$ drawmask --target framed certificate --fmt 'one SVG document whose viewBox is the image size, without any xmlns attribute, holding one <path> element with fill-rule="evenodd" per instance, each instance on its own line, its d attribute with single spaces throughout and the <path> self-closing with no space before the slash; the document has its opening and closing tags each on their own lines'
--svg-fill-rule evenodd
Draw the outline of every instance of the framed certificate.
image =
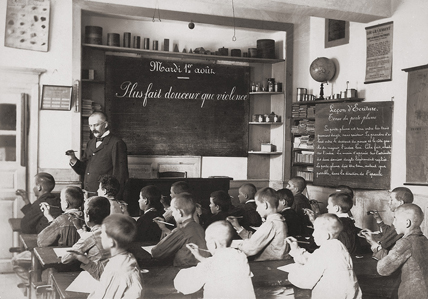
<svg viewBox="0 0 428 299">
<path fill-rule="evenodd" d="M 42 95 L 41 102 L 41 110 L 64 110 L 66 111 L 71 110 L 72 92 L 72 86 L 61 86 L 47 85 L 43 85 Z"/>
</svg>

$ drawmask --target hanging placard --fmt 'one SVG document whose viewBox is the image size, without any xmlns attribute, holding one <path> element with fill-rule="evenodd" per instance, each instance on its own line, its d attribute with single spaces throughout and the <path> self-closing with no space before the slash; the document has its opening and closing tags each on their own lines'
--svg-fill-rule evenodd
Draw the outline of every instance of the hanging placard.
<svg viewBox="0 0 428 299">
<path fill-rule="evenodd" d="M 365 84 L 392 80 L 392 67 L 393 33 L 393 22 L 389 22 L 384 24 L 368 27 L 366 27 L 367 45 L 366 69 Z"/>
</svg>

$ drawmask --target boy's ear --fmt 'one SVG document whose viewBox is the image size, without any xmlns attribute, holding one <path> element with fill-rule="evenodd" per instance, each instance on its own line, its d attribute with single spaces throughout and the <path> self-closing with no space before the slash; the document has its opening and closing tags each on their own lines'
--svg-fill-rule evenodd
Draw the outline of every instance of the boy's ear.
<svg viewBox="0 0 428 299">
<path fill-rule="evenodd" d="M 407 219 L 406 222 L 406 228 L 407 228 L 411 227 L 412 223 L 413 222 L 409 219 Z"/>
<path fill-rule="evenodd" d="M 114 238 L 108 237 L 108 244 L 109 248 L 118 247 L 118 245 L 116 241 L 117 240 L 112 239 Z"/>
<path fill-rule="evenodd" d="M 268 202 L 265 202 L 265 208 L 266 210 L 270 207 L 269 206 Z"/>
<path fill-rule="evenodd" d="M 333 207 L 335 208 L 335 212 L 337 212 L 337 213 L 341 212 L 341 210 L 340 206 L 336 205 Z"/>
</svg>

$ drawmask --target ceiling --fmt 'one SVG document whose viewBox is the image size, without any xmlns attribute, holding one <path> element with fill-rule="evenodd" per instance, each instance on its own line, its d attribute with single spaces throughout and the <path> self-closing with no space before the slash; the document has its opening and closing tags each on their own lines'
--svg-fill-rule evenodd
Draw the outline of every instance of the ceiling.
<svg viewBox="0 0 428 299">
<path fill-rule="evenodd" d="M 299 18 L 303 16 L 311 16 L 351 21 L 365 23 L 391 17 L 394 9 L 393 6 L 399 0 L 144 0 L 87 0 L 87 2 L 95 2 L 117 4 L 149 8 L 158 8 L 161 10 L 175 11 L 185 13 L 228 17 L 232 17 L 232 1 L 235 11 L 235 17 L 240 18 L 265 20 L 292 23 L 298 22 Z"/>
</svg>

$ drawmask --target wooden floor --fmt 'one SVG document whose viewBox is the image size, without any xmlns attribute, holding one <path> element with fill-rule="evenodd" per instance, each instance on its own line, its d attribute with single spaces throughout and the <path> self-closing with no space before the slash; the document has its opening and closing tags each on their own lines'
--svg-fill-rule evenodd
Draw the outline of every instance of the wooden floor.
<svg viewBox="0 0 428 299">
<path fill-rule="evenodd" d="M 26 298 L 23 293 L 16 285 L 20 282 L 17 276 L 13 273 L 0 273 L 0 298 L 3 299 L 24 299 Z"/>
</svg>

